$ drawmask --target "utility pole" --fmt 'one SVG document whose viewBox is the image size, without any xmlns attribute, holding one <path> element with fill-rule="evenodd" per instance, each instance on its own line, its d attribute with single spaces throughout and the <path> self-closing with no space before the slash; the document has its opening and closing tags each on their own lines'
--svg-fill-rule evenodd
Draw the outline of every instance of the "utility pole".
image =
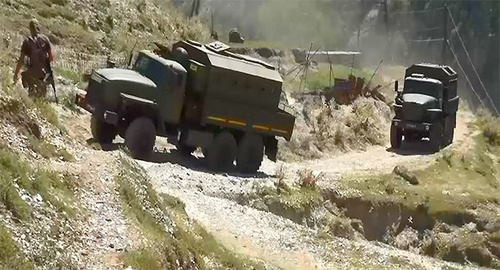
<svg viewBox="0 0 500 270">
<path fill-rule="evenodd" d="M 443 36 L 442 55 L 442 64 L 445 65 L 446 65 L 446 53 L 448 45 L 448 31 L 447 26 L 448 16 L 448 12 L 446 3 L 444 4 L 443 13 Z"/>
<path fill-rule="evenodd" d="M 197 16 L 199 13 L 200 0 L 193 0 L 190 17 Z"/>
</svg>

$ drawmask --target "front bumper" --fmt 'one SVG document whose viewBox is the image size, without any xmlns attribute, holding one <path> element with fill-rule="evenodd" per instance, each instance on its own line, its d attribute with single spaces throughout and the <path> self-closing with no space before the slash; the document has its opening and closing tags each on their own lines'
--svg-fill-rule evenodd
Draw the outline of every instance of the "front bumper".
<svg viewBox="0 0 500 270">
<path fill-rule="evenodd" d="M 86 92 L 82 91 L 80 91 L 76 94 L 75 101 L 76 104 L 92 114 L 94 116 L 96 116 L 101 119 L 105 122 L 113 125 L 117 125 L 119 121 L 119 117 L 117 113 L 115 112 L 110 111 L 96 108 L 93 107 L 89 104 L 88 103 L 86 99 Z"/>
<path fill-rule="evenodd" d="M 404 120 L 400 119 L 392 119 L 392 124 L 396 127 L 400 129 L 407 130 L 413 130 L 417 131 L 426 132 L 430 131 L 433 129 L 434 125 L 430 123 L 409 121 Z"/>
<path fill-rule="evenodd" d="M 86 99 L 86 92 L 82 91 L 78 91 L 75 98 L 75 102 L 76 104 L 84 109 L 89 112 L 92 113 L 94 112 L 94 108 L 88 104 L 87 100 Z"/>
</svg>

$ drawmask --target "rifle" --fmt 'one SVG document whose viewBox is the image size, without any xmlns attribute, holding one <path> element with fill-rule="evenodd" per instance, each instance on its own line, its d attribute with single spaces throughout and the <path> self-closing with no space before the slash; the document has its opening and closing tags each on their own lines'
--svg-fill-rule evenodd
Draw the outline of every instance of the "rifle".
<svg viewBox="0 0 500 270">
<path fill-rule="evenodd" d="M 53 72 L 51 64 L 49 59 L 47 66 L 47 73 L 44 79 L 44 82 L 48 82 L 50 83 L 52 87 L 54 92 L 55 102 L 58 103 L 58 100 L 56 92 L 55 81 Z"/>
</svg>

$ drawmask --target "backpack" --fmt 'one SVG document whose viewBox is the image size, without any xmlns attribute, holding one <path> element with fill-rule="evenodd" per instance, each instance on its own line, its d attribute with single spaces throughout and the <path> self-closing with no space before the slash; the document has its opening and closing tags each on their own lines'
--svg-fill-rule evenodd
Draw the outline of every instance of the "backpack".
<svg viewBox="0 0 500 270">
<path fill-rule="evenodd" d="M 45 77 L 47 73 L 49 62 L 49 47 L 47 39 L 41 35 L 36 35 L 38 36 L 28 38 L 29 53 L 28 57 L 29 59 L 28 64 L 28 68 L 31 74 L 36 78 L 41 79 Z"/>
</svg>

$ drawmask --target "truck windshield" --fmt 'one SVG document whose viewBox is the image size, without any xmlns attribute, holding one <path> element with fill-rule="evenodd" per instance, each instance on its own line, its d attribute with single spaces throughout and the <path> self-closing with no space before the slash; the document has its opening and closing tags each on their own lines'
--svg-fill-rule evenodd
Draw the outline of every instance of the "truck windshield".
<svg viewBox="0 0 500 270">
<path fill-rule="evenodd" d="M 138 72 L 142 75 L 152 80 L 156 84 L 158 88 L 162 88 L 166 87 L 167 81 L 165 69 L 164 65 L 145 55 L 139 54 L 134 66 L 133 69 Z"/>
<path fill-rule="evenodd" d="M 434 97 L 439 99 L 440 98 L 441 98 L 442 89 L 442 85 L 438 83 L 427 81 L 410 79 L 406 79 L 405 82 L 404 89 L 403 93 L 414 93 L 421 94 Z"/>
</svg>

